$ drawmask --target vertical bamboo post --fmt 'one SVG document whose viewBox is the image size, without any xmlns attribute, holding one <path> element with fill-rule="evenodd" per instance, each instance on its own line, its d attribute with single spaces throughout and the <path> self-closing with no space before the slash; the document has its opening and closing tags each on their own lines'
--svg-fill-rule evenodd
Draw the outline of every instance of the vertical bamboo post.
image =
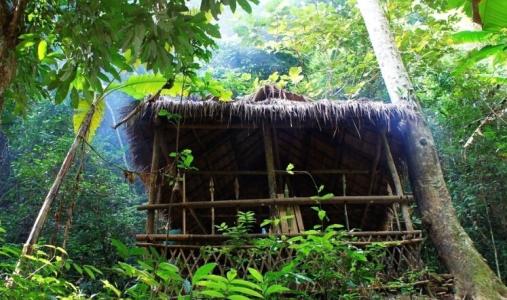
<svg viewBox="0 0 507 300">
<path fill-rule="evenodd" d="M 213 177 L 210 177 L 209 187 L 210 195 L 210 201 L 213 202 L 214 202 L 214 192 L 215 194 L 214 182 Z M 211 233 L 214 234 L 215 234 L 215 209 L 213 205 L 211 208 Z"/>
<path fill-rule="evenodd" d="M 393 203 L 395 204 L 392 204 L 391 208 L 393 212 L 396 222 L 398 231 L 401 231 L 401 227 L 399 218 L 398 214 L 398 210 L 399 206 L 398 203 Z M 387 185 L 387 189 L 388 195 L 393 195 L 391 186 L 388 183 Z"/>
<path fill-rule="evenodd" d="M 264 123 L 263 130 L 263 135 L 265 155 L 266 164 L 267 172 L 268 185 L 269 189 L 269 194 L 271 198 L 276 198 L 276 177 L 274 165 L 273 141 L 272 138 L 272 129 L 270 125 Z"/>
<path fill-rule="evenodd" d="M 160 154 L 160 149 L 159 144 L 160 134 L 158 130 L 155 130 L 153 143 L 152 156 L 151 166 L 150 173 L 150 180 L 148 200 L 148 204 L 153 204 L 157 202 L 157 193 L 158 185 L 157 187 L 158 179 L 159 166 Z M 147 234 L 151 234 L 155 233 L 155 210 L 148 210 L 147 214 L 146 231 Z"/>
<path fill-rule="evenodd" d="M 345 201 L 344 206 L 344 213 L 346 226 L 347 230 L 350 230 L 349 220 L 348 215 L 348 211 L 347 204 Z M 346 182 L 346 175 L 344 174 L 342 174 L 342 182 L 343 196 L 346 196 L 347 185 Z"/>
<path fill-rule="evenodd" d="M 269 124 L 264 123 L 262 130 L 264 145 L 267 175 L 269 194 L 270 198 L 277 198 L 276 189 L 276 176 L 274 166 L 274 158 L 273 147 L 272 130 L 270 122 Z M 270 208 L 271 212 L 270 213 L 272 218 L 279 217 L 278 206 L 271 206 Z M 274 228 L 274 233 L 279 233 L 279 227 Z"/>
<path fill-rule="evenodd" d="M 403 190 L 400 178 L 395 165 L 387 138 L 384 132 L 381 136 L 382 137 L 382 141 L 388 165 L 393 181 L 396 195 L 403 196 Z M 408 205 L 405 203 L 401 205 L 402 214 L 405 224 L 406 230 L 411 231 L 413 230 L 413 225 L 411 221 Z"/>
<path fill-rule="evenodd" d="M 372 195 L 375 184 L 377 181 L 377 173 L 378 165 L 380 160 L 382 145 L 381 137 L 378 134 L 377 139 L 376 148 L 374 161 L 371 167 L 370 172 L 370 179 L 368 191 L 368 195 Z M 361 230 L 362 228 L 363 230 L 367 220 L 370 204 L 367 204 L 364 209 L 361 221 Z"/>
<path fill-rule="evenodd" d="M 186 195 L 186 179 L 185 174 L 184 172 L 182 178 L 181 176 L 182 186 L 182 203 L 186 203 L 187 202 Z M 186 211 L 187 213 L 186 208 L 183 208 L 182 213 L 182 234 L 186 234 L 187 232 Z"/>
</svg>

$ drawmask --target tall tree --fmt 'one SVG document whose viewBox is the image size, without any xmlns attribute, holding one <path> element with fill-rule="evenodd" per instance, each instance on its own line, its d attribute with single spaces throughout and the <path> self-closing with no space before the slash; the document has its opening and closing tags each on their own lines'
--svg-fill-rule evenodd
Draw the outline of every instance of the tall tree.
<svg viewBox="0 0 507 300">
<path fill-rule="evenodd" d="M 408 153 L 408 160 L 410 176 L 423 222 L 428 231 L 440 257 L 451 273 L 455 276 L 457 290 L 456 299 L 507 299 L 507 289 L 495 275 L 475 248 L 472 241 L 459 223 L 454 210 L 449 192 L 446 186 L 432 134 L 422 116 L 422 112 L 401 57 L 389 28 L 388 22 L 378 0 L 358 0 L 358 5 L 367 28 L 391 101 L 396 104 L 410 107 L 419 112 L 420 116 L 418 120 L 410 122 L 406 132 L 405 141 Z"/>
</svg>

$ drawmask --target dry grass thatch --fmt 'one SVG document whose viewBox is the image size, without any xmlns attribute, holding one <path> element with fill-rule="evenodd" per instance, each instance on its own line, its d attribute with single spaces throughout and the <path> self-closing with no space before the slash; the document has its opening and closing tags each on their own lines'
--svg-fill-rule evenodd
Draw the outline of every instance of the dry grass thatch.
<svg viewBox="0 0 507 300">
<path fill-rule="evenodd" d="M 290 126 L 308 125 L 308 123 L 316 122 L 318 127 L 325 125 L 333 126 L 352 119 L 372 121 L 376 124 L 393 124 L 403 120 L 415 118 L 415 112 L 409 108 L 377 101 L 363 99 L 357 100 L 320 100 L 314 101 L 302 96 L 271 87 L 263 87 L 252 95 L 229 102 L 222 102 L 214 100 L 197 101 L 188 99 L 183 100 L 166 97 L 160 97 L 153 102 L 143 103 L 136 119 L 149 117 L 153 118 L 157 116 L 161 109 L 181 115 L 184 121 L 194 123 L 211 121 L 225 123 L 232 123 L 259 124 L 266 121 L 274 123 L 283 123 Z"/>
</svg>

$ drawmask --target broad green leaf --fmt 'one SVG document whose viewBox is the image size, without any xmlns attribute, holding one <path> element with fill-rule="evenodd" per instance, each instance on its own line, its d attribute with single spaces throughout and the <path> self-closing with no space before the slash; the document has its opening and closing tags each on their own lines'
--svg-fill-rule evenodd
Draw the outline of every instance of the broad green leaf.
<svg viewBox="0 0 507 300">
<path fill-rule="evenodd" d="M 65 99 L 69 91 L 70 83 L 70 81 L 65 81 L 67 82 L 61 82 L 58 86 L 55 96 L 55 103 L 58 104 L 62 103 Z"/>
<path fill-rule="evenodd" d="M 202 295 L 207 296 L 213 298 L 225 298 L 225 295 L 217 291 L 211 290 L 203 290 L 205 291 L 200 291 L 199 294 Z"/>
<path fill-rule="evenodd" d="M 248 13 L 251 13 L 252 11 L 252 9 L 250 5 L 247 0 L 237 0 L 238 3 L 242 8 L 244 10 Z"/>
<path fill-rule="evenodd" d="M 84 273 L 83 272 L 83 271 L 82 267 L 74 263 L 73 262 L 72 267 L 80 274 Z"/>
<path fill-rule="evenodd" d="M 227 299 L 232 300 L 251 300 L 251 298 L 240 295 L 230 295 L 232 296 L 228 296 Z"/>
<path fill-rule="evenodd" d="M 101 281 L 103 284 L 105 289 L 112 291 L 117 297 L 120 297 L 121 295 L 121 291 L 118 289 L 107 280 L 101 280 Z"/>
<path fill-rule="evenodd" d="M 192 278 L 192 284 L 194 285 L 203 278 L 204 278 L 204 276 L 208 275 L 214 270 L 217 265 L 216 263 L 208 263 L 198 268 L 194 274 Z"/>
<path fill-rule="evenodd" d="M 231 286 L 233 287 L 229 287 L 229 291 L 240 293 L 250 296 L 259 298 L 263 298 L 263 296 L 258 292 L 252 289 L 245 287 L 235 286 Z"/>
<path fill-rule="evenodd" d="M 295 174 L 294 173 L 293 170 L 295 166 L 291 163 L 290 162 L 287 166 L 286 170 L 288 174 L 289 173 L 291 175 Z"/>
<path fill-rule="evenodd" d="M 319 210 L 318 212 L 318 216 L 321 221 L 323 221 L 326 217 L 327 214 L 325 210 Z"/>
<path fill-rule="evenodd" d="M 39 60 L 43 60 L 46 57 L 48 44 L 47 41 L 43 40 L 41 40 L 38 45 L 37 50 L 37 55 Z"/>
<path fill-rule="evenodd" d="M 275 294 L 278 294 L 288 292 L 290 291 L 290 289 L 277 284 L 275 285 L 273 285 L 267 288 L 265 292 L 265 295 L 268 296 Z"/>
<path fill-rule="evenodd" d="M 259 282 L 263 282 L 264 279 L 262 274 L 257 270 L 253 268 L 248 268 L 248 271 L 253 278 Z"/>
<path fill-rule="evenodd" d="M 498 30 L 502 28 L 507 28 L 507 1 L 503 0 L 481 0 L 479 7 L 480 11 L 481 18 L 484 30 Z"/>
<path fill-rule="evenodd" d="M 495 45 L 493 46 L 488 46 L 484 47 L 479 50 L 471 52 L 461 63 L 455 70 L 454 73 L 457 74 L 461 73 L 467 68 L 485 59 L 493 56 L 505 51 L 506 45 Z"/>
<path fill-rule="evenodd" d="M 235 279 L 231 281 L 232 284 L 237 286 L 238 285 L 242 285 L 250 288 L 260 290 L 261 292 L 262 288 L 259 285 L 252 282 L 241 279 Z"/>
<path fill-rule="evenodd" d="M 84 267 L 83 265 L 83 270 L 92 280 L 96 280 L 94 279 L 96 278 L 94 272 L 93 274 L 93 270 L 89 268 L 89 267 L 85 265 Z"/>
<path fill-rule="evenodd" d="M 301 75 L 302 69 L 301 67 L 291 67 L 289 70 L 289 77 L 293 84 L 297 84 L 305 77 Z"/>
<path fill-rule="evenodd" d="M 491 41 L 491 37 L 493 36 L 493 32 L 481 31 L 463 31 L 453 34 L 451 37 L 452 42 L 457 44 L 470 43 L 485 43 Z"/>
<path fill-rule="evenodd" d="M 121 83 L 112 85 L 108 90 L 118 90 L 138 100 L 143 98 L 149 95 L 152 95 L 159 91 L 163 87 L 168 80 L 159 74 L 144 74 L 142 75 L 135 75 L 130 77 L 125 81 Z"/>
</svg>

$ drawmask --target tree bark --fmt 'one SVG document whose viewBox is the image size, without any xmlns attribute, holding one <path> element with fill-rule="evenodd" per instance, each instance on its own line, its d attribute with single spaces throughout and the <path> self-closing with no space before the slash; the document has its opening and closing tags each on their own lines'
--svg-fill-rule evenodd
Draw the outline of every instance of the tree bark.
<svg viewBox="0 0 507 300">
<path fill-rule="evenodd" d="M 18 36 L 22 33 L 23 29 L 25 10 L 28 0 L 23 0 L 13 1 L 12 7 L 9 7 L 5 0 L 0 0 L 0 123 L 5 102 L 4 93 L 11 83 L 16 71 L 16 60 L 15 49 L 18 42 Z"/>
<path fill-rule="evenodd" d="M 507 298 L 507 289 L 497 277 L 474 246 L 472 241 L 458 221 L 444 178 L 432 133 L 422 117 L 420 106 L 413 92 L 413 88 L 392 35 L 386 18 L 378 0 L 358 0 L 358 5 L 366 25 L 391 101 L 395 104 L 409 106 L 416 110 L 420 116 L 418 120 L 409 122 L 405 136 L 410 178 L 424 225 L 427 229 L 440 257 L 455 278 L 456 284 L 456 299 L 485 299 L 490 300 Z"/>
<path fill-rule="evenodd" d="M 15 43 L 6 39 L 0 34 L 0 127 L 1 125 L 1 118 L 5 102 L 5 92 L 11 83 L 14 76 L 16 70 Z"/>
</svg>

